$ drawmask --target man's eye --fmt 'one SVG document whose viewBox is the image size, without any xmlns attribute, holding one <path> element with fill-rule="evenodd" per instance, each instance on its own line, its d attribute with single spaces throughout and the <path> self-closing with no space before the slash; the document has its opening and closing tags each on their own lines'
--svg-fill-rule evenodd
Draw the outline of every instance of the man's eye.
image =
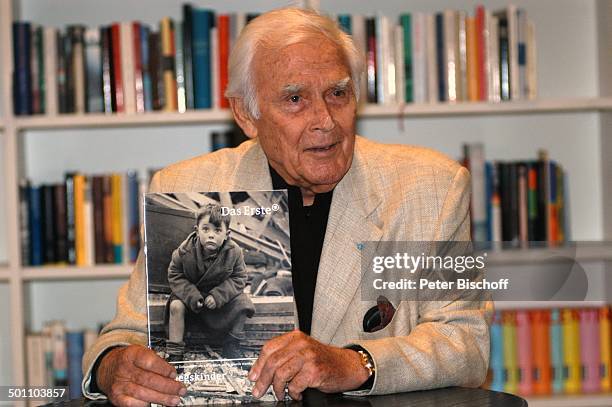
<svg viewBox="0 0 612 407">
<path fill-rule="evenodd" d="M 289 97 L 289 101 L 293 103 L 298 103 L 301 99 L 302 98 L 298 95 L 293 95 Z"/>
<path fill-rule="evenodd" d="M 346 93 L 346 91 L 341 89 L 337 89 L 333 91 L 333 96 L 338 97 L 344 97 Z"/>
</svg>

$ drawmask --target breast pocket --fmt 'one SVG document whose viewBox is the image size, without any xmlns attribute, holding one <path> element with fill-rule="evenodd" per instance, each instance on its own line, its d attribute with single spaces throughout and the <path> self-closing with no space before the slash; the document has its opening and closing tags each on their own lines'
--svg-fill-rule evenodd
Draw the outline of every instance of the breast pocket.
<svg viewBox="0 0 612 407">
<path fill-rule="evenodd" d="M 406 335 L 410 329 L 410 323 L 408 314 L 406 311 L 406 305 L 401 301 L 397 307 L 393 316 L 387 325 L 380 329 L 373 332 L 367 332 L 362 329 L 360 331 L 360 339 L 367 340 L 374 339 L 378 339 L 395 336 Z"/>
</svg>

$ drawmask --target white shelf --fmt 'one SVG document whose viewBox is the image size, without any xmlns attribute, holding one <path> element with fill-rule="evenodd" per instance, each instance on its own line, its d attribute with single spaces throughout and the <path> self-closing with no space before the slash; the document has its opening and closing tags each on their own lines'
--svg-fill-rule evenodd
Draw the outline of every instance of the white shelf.
<svg viewBox="0 0 612 407">
<path fill-rule="evenodd" d="M 133 265 L 100 265 L 88 267 L 62 266 L 52 266 L 30 267 L 23 268 L 21 272 L 22 279 L 28 281 L 59 280 L 77 280 L 122 279 L 127 279 L 132 271 Z"/>
<path fill-rule="evenodd" d="M 523 114 L 546 113 L 581 112 L 612 111 L 612 98 L 577 98 L 571 99 L 507 102 L 499 103 L 491 103 L 483 102 L 471 103 L 467 102 L 455 104 L 441 103 L 436 104 L 379 105 L 366 105 L 361 108 L 359 114 L 360 118 L 426 117 L 431 116 L 445 117 L 452 116 Z M 55 116 L 40 116 L 18 117 L 13 118 L 17 130 L 83 128 L 135 127 L 168 125 L 184 125 L 226 123 L 233 119 L 230 110 L 200 110 L 182 113 L 174 112 L 151 112 L 139 114 L 66 114 Z"/>
<path fill-rule="evenodd" d="M 402 117 L 425 116 L 448 116 L 481 115 L 518 114 L 553 113 L 591 111 L 607 111 L 612 110 L 612 98 L 575 98 L 571 99 L 563 99 L 507 102 L 496 103 L 478 102 L 465 102 L 453 104 L 446 103 L 430 104 L 411 104 L 396 106 L 367 105 L 360 111 L 360 117 Z"/>
<path fill-rule="evenodd" d="M 487 260 L 486 264 L 489 266 L 510 265 L 529 265 L 547 263 L 566 260 L 572 258 L 579 262 L 592 261 L 612 261 L 612 242 L 581 242 L 577 247 L 538 248 L 524 249 L 486 250 L 487 254 Z"/>
<path fill-rule="evenodd" d="M 139 114 L 103 114 L 97 113 L 93 114 L 64 114 L 56 116 L 34 116 L 14 118 L 15 126 L 17 130 L 55 129 L 82 128 L 137 127 L 167 125 L 184 125 L 208 123 L 222 123 L 229 122 L 232 118 L 230 110 L 202 110 L 182 113 L 174 112 L 151 112 Z"/>
<path fill-rule="evenodd" d="M 580 395 L 566 395 L 535 397 L 526 397 L 529 407 L 604 407 L 608 407 L 612 406 L 612 393 L 606 394 Z"/>
<path fill-rule="evenodd" d="M 599 308 L 608 305 L 608 303 L 604 301 L 495 301 L 495 310 L 510 310 L 533 309 L 542 309 L 565 308 Z"/>
</svg>

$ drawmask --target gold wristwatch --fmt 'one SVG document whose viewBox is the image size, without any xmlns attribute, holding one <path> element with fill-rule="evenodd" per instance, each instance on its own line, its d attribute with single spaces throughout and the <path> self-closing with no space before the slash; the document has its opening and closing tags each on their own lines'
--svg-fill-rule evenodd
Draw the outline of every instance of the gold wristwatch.
<svg viewBox="0 0 612 407">
<path fill-rule="evenodd" d="M 372 378 L 374 376 L 375 372 L 375 368 L 373 360 L 369 353 L 362 348 L 355 351 L 361 356 L 361 361 L 362 365 L 368 372 L 368 378 Z"/>
</svg>

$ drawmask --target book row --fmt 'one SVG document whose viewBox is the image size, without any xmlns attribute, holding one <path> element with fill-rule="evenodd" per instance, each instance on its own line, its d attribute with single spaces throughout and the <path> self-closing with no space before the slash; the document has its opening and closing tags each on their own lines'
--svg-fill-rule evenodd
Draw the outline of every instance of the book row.
<svg viewBox="0 0 612 407">
<path fill-rule="evenodd" d="M 19 190 L 22 264 L 32 266 L 62 264 L 85 266 L 96 264 L 118 264 L 135 261 L 140 248 L 141 196 L 147 184 L 138 178 L 136 171 L 130 171 L 124 174 L 118 173 L 88 176 L 77 173 L 67 173 L 63 183 L 39 185 L 33 185 L 26 181 L 21 182 Z"/>
<path fill-rule="evenodd" d="M 98 331 L 91 329 L 80 331 L 68 331 L 65 321 L 50 321 L 45 323 L 42 331 L 26 335 L 26 361 L 27 381 L 29 386 L 53 387 L 62 386 L 68 386 L 69 399 L 81 398 L 82 364 L 82 358 L 85 352 L 97 339 Z"/>
<path fill-rule="evenodd" d="M 366 56 L 366 69 L 362 94 L 367 96 L 367 102 L 383 104 L 482 101 L 496 102 L 509 100 L 534 99 L 537 95 L 536 48 L 535 29 L 524 9 L 511 5 L 504 9 L 493 12 L 479 5 L 471 16 L 468 12 L 448 9 L 437 13 L 402 13 L 397 24 L 389 17 L 380 15 L 373 18 L 344 14 L 337 16 L 341 27 L 352 36 L 357 46 Z"/>
<path fill-rule="evenodd" d="M 14 111 L 16 115 L 99 112 L 136 113 L 158 110 L 183 112 L 190 109 L 228 108 L 229 104 L 224 94 L 228 81 L 228 60 L 230 51 L 242 29 L 256 14 L 235 13 L 222 14 L 184 4 L 180 22 L 165 16 L 155 28 L 137 21 L 117 22 L 101 27 L 74 25 L 59 29 L 24 21 L 13 22 L 13 89 Z M 338 15 L 339 25 L 352 36 L 365 61 L 361 92 L 364 101 L 381 104 L 514 100 L 536 98 L 536 52 L 534 26 L 527 18 L 525 10 L 512 6 L 494 13 L 478 5 L 473 16 L 464 11 L 448 10 L 434 14 L 406 13 L 400 15 L 398 23 L 383 15 L 373 17 L 345 14 Z"/>
<path fill-rule="evenodd" d="M 470 171 L 472 183 L 471 212 L 472 240 L 476 242 L 499 242 L 503 247 L 512 248 L 546 245 L 554 246 L 569 240 L 566 205 L 567 177 L 561 165 L 548 157 L 548 153 L 543 150 L 538 151 L 538 160 L 503 162 L 491 162 L 485 160 L 484 144 L 480 143 L 465 144 L 462 162 Z"/>
<path fill-rule="evenodd" d="M 488 387 L 494 390 L 525 395 L 547 395 L 559 393 L 575 394 L 580 393 L 607 392 L 612 391 L 612 379 L 610 371 L 612 360 L 611 308 L 607 306 L 599 308 L 503 311 L 496 312 L 491 327 L 490 371 Z"/>
</svg>

